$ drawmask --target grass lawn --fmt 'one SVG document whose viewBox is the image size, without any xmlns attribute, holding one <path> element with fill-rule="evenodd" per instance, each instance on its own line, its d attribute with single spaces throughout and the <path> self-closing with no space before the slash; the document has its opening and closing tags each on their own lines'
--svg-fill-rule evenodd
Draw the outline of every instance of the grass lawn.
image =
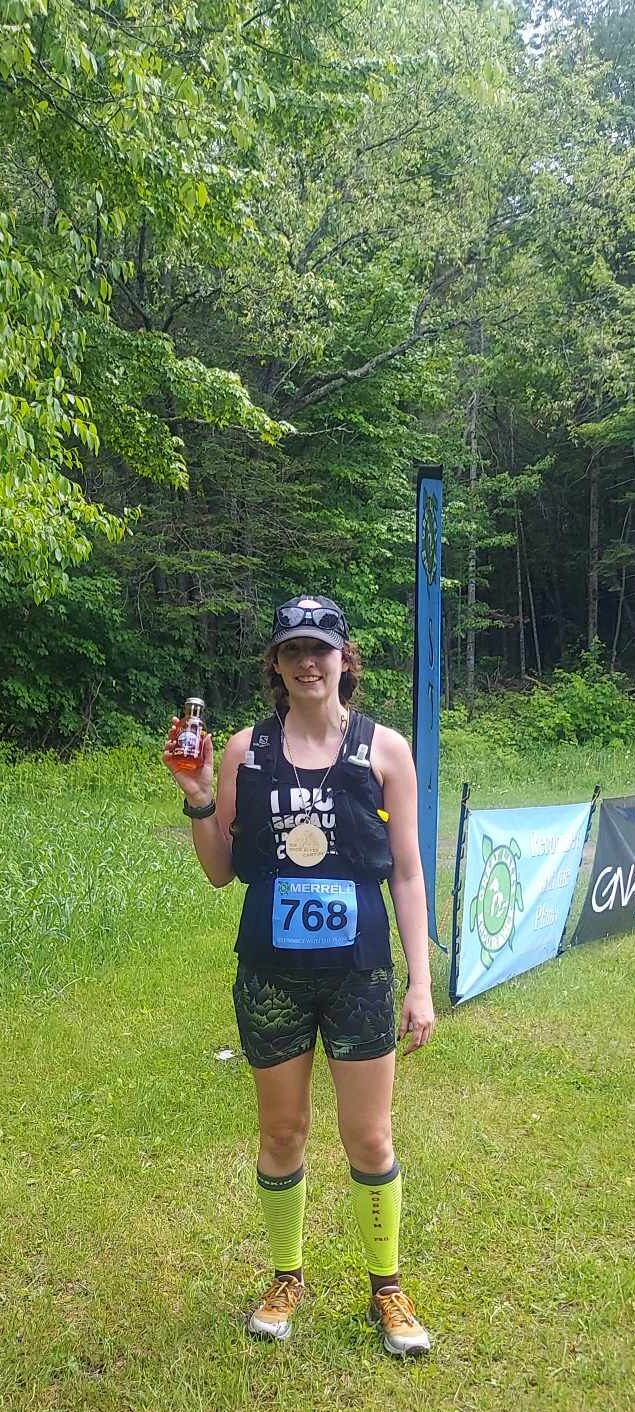
<svg viewBox="0 0 635 1412">
<path fill-rule="evenodd" d="M 0 1050 L 0 1409 L 120 1412 L 225 1412 L 246 1409 L 490 1412 L 635 1408 L 635 1153 L 634 1149 L 635 939 L 582 948 L 451 1013 L 447 999 L 447 960 L 433 957 L 439 1026 L 430 1049 L 398 1062 L 394 1111 L 395 1147 L 404 1171 L 403 1277 L 434 1337 L 433 1352 L 426 1361 L 391 1361 L 364 1322 L 366 1284 L 327 1066 L 320 1049 L 315 1060 L 314 1121 L 307 1158 L 306 1274 L 313 1294 L 296 1316 L 293 1340 L 279 1347 L 254 1341 L 244 1331 L 243 1312 L 269 1276 L 268 1252 L 255 1191 L 256 1107 L 246 1061 L 218 1062 L 215 1051 L 238 1043 L 230 993 L 239 888 L 213 893 L 200 873 L 162 777 L 126 777 L 122 764 L 116 781 L 55 771 L 0 777 L 0 803 L 11 802 L 11 826 L 3 829 Z M 450 887 L 450 857 L 441 872 L 441 898 Z"/>
</svg>

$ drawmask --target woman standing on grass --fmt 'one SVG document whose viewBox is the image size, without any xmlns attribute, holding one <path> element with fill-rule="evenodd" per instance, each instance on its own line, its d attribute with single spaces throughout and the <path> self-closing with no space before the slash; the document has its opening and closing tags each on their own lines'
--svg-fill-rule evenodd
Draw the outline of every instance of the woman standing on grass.
<svg viewBox="0 0 635 1412">
<path fill-rule="evenodd" d="M 337 1096 L 339 1132 L 350 1163 L 353 1205 L 365 1251 L 371 1286 L 368 1320 L 381 1326 L 385 1348 L 394 1355 L 427 1351 L 430 1341 L 400 1283 L 398 1249 L 402 1183 L 391 1137 L 391 1107 L 395 1066 L 394 994 L 388 920 L 379 883 L 387 876 L 410 977 L 398 1037 L 409 1035 L 408 1054 L 429 1040 L 434 1024 L 428 957 L 426 896 L 417 840 L 416 777 L 409 746 L 403 737 L 362 715 L 348 704 L 362 672 L 343 612 L 330 598 L 298 597 L 277 608 L 265 665 L 276 703 L 275 715 L 235 734 L 227 743 L 219 773 L 217 801 L 212 800 L 212 742 L 206 737 L 204 762 L 197 772 L 179 772 L 172 755 L 176 718 L 163 757 L 185 795 L 184 812 L 192 819 L 193 841 L 201 866 L 214 886 L 226 886 L 236 875 L 248 883 L 237 940 L 238 968 L 233 994 L 241 1042 L 252 1069 L 257 1090 L 260 1131 L 257 1183 L 273 1256 L 274 1279 L 248 1320 L 249 1331 L 278 1339 L 289 1338 L 293 1311 L 303 1296 L 302 1237 L 306 1187 L 303 1161 L 311 1117 L 311 1074 L 318 1027 L 321 1033 Z"/>
</svg>

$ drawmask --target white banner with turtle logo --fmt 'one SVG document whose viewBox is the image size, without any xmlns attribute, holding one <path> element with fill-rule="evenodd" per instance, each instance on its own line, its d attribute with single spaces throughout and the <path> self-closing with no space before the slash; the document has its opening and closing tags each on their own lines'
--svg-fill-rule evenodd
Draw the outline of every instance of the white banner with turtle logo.
<svg viewBox="0 0 635 1412">
<path fill-rule="evenodd" d="M 469 812 L 467 853 L 462 894 L 462 920 L 460 940 L 453 938 L 451 1001 L 458 1004 L 555 957 L 561 943 L 579 871 L 589 821 L 591 803 Z"/>
</svg>

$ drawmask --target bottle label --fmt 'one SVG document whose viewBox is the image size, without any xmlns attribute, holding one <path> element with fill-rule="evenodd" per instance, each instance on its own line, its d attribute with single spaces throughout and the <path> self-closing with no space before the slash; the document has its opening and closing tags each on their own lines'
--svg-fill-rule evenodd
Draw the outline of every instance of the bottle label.
<svg viewBox="0 0 635 1412">
<path fill-rule="evenodd" d="M 187 727 L 180 731 L 177 741 L 177 750 L 180 755 L 187 757 L 194 757 L 199 754 L 202 733 L 200 729 Z"/>
</svg>

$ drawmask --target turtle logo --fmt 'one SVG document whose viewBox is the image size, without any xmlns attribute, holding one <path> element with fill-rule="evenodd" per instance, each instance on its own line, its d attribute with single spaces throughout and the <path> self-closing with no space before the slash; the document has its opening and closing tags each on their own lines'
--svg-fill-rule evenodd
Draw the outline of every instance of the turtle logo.
<svg viewBox="0 0 635 1412">
<path fill-rule="evenodd" d="M 429 586 L 435 582 L 437 571 L 437 553 L 438 503 L 437 497 L 424 492 L 425 496 L 423 514 L 422 550 L 421 557 Z"/>
<path fill-rule="evenodd" d="M 513 941 L 516 908 L 524 910 L 522 890 L 517 874 L 517 860 L 521 855 L 520 847 L 514 838 L 510 838 L 508 845 L 500 845 L 494 848 L 491 838 L 484 835 L 482 845 L 484 867 L 477 893 L 470 903 L 470 931 L 476 928 L 481 946 L 481 960 L 485 967 L 490 967 L 495 955 Z"/>
</svg>

